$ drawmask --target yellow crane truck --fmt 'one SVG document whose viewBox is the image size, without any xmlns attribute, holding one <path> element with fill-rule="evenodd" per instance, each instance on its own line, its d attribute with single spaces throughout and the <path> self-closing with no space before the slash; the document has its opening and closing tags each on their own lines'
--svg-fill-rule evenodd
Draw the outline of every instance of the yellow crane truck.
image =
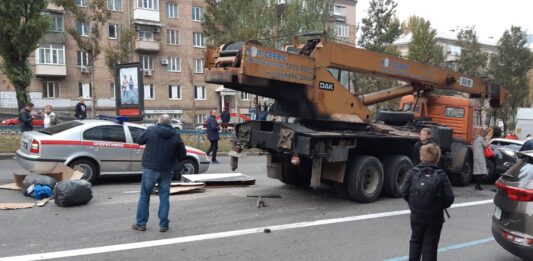
<svg viewBox="0 0 533 261">
<path fill-rule="evenodd" d="M 263 46 L 256 41 L 229 43 L 216 48 L 211 48 L 206 51 L 205 82 L 224 85 L 224 87 L 275 99 L 273 111 L 276 115 L 295 118 L 295 122 L 263 121 L 251 121 L 237 125 L 235 131 L 235 151 L 231 152 L 232 169 L 236 169 L 241 148 L 258 148 L 268 152 L 267 161 L 267 176 L 291 185 L 316 188 L 322 183 L 332 184 L 340 194 L 358 202 L 374 202 L 382 192 L 397 198 L 406 173 L 412 166 L 413 145 L 418 139 L 418 130 L 423 127 L 431 127 L 435 142 L 444 150 L 440 165 L 446 169 L 454 183 L 460 185 L 470 181 L 463 177 L 471 175 L 470 148 L 466 142 L 453 137 L 452 128 L 426 120 L 417 122 L 413 112 L 377 112 L 373 121 L 371 110 L 366 106 L 412 94 L 418 99 L 428 101 L 433 89 L 448 89 L 469 94 L 471 98 L 483 97 L 489 100 L 491 106 L 501 106 L 505 92 L 503 88 L 493 82 L 442 68 L 331 41 L 323 33 L 308 33 L 295 36 L 294 44 L 286 47 L 283 51 Z M 340 82 L 341 72 L 356 72 L 389 78 L 408 83 L 406 85 L 368 94 L 353 94 Z M 299 42 L 301 37 L 310 37 L 303 43 Z"/>
</svg>

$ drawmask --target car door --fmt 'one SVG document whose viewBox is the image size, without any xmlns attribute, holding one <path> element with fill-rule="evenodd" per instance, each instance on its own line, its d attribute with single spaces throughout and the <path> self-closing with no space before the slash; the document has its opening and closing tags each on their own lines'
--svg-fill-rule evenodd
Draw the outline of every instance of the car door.
<svg viewBox="0 0 533 261">
<path fill-rule="evenodd" d="M 85 131 L 82 136 L 84 141 L 90 141 L 87 145 L 89 150 L 101 164 L 100 169 L 100 173 L 112 173 L 129 172 L 132 152 L 126 145 L 125 127 L 122 125 L 105 125 L 91 128 Z"/>
<path fill-rule="evenodd" d="M 142 168 L 141 164 L 143 152 L 144 150 L 144 146 L 135 146 L 132 150 L 131 171 L 134 172 L 142 172 Z M 132 126 L 128 126 L 128 129 L 132 139 L 132 143 L 136 144 L 138 137 L 140 137 L 142 133 L 144 133 L 145 129 L 137 127 Z"/>
</svg>

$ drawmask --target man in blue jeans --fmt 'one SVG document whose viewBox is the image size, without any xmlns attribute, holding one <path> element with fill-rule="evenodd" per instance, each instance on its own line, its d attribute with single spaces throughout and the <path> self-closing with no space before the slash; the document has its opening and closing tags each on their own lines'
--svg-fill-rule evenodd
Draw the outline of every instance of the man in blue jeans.
<svg viewBox="0 0 533 261">
<path fill-rule="evenodd" d="M 132 225 L 133 230 L 145 231 L 149 215 L 149 209 L 150 195 L 157 182 L 158 186 L 160 203 L 158 214 L 160 221 L 160 232 L 166 232 L 169 227 L 169 221 L 168 217 L 169 211 L 169 198 L 172 175 L 172 171 L 175 170 L 175 166 L 179 166 L 182 164 L 176 164 L 176 161 L 180 162 L 184 160 L 186 155 L 186 150 L 183 142 L 180 136 L 171 125 L 171 119 L 169 115 L 165 114 L 160 116 L 158 124 L 150 127 L 140 136 L 136 142 L 141 145 L 146 145 L 143 153 L 142 164 L 143 169 L 141 185 L 141 192 L 137 208 L 136 223 Z"/>
</svg>

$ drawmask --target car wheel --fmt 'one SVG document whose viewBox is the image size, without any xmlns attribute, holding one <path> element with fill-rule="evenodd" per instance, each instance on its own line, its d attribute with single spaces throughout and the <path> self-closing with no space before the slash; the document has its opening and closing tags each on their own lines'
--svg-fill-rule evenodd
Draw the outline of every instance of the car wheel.
<svg viewBox="0 0 533 261">
<path fill-rule="evenodd" d="M 486 165 L 488 172 L 488 174 L 483 176 L 481 180 L 482 183 L 487 184 L 491 184 L 495 182 L 498 178 L 499 175 L 497 173 L 494 162 L 492 160 L 488 159 L 486 159 Z"/>
<path fill-rule="evenodd" d="M 182 162 L 182 164 L 183 166 L 180 172 L 176 172 L 173 178 L 173 180 L 181 180 L 181 176 L 184 175 L 198 174 L 199 170 L 198 164 L 197 164 L 195 160 L 188 158 Z"/>
<path fill-rule="evenodd" d="M 471 182 L 473 174 L 473 165 L 472 161 L 469 157 L 465 162 L 463 166 L 463 171 L 459 173 L 453 173 L 448 177 L 450 177 L 450 181 L 453 186 L 462 187 L 469 185 Z"/>
<path fill-rule="evenodd" d="M 383 189 L 386 194 L 392 197 L 396 198 L 400 198 L 400 188 L 403 184 L 407 176 L 407 172 L 411 169 L 413 164 L 409 158 L 405 156 L 401 155 L 391 155 L 386 157 L 383 161 L 384 175 L 384 180 Z"/>
<path fill-rule="evenodd" d="M 68 166 L 75 170 L 77 170 L 83 173 L 82 179 L 86 180 L 92 183 L 95 181 L 99 174 L 98 169 L 94 161 L 87 159 L 79 159 L 72 161 Z"/>
<path fill-rule="evenodd" d="M 352 160 L 345 178 L 345 183 L 348 196 L 351 200 L 362 203 L 369 203 L 377 200 L 381 192 L 383 185 L 384 176 L 382 164 L 377 158 L 370 156 L 358 156 L 353 160 Z"/>
</svg>

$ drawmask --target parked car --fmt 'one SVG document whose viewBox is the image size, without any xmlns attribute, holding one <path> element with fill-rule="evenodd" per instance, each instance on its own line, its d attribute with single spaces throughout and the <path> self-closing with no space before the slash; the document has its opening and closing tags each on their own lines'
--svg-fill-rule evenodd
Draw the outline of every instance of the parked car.
<svg viewBox="0 0 533 261">
<path fill-rule="evenodd" d="M 171 124 L 174 129 L 179 130 L 183 130 L 183 125 L 181 121 L 177 119 L 171 119 Z M 147 127 L 155 125 L 155 123 L 144 123 L 140 125 L 142 125 Z"/>
<path fill-rule="evenodd" d="M 100 175 L 111 174 L 138 174 L 142 173 L 141 161 L 144 147 L 133 142 L 146 130 L 146 126 L 130 123 L 123 123 L 106 120 L 74 120 L 36 131 L 24 132 L 21 137 L 21 144 L 16 153 L 16 158 L 19 164 L 28 171 L 38 173 L 48 173 L 54 169 L 57 164 L 65 164 L 84 173 L 83 178 L 92 182 Z M 206 172 L 211 164 L 206 152 L 187 146 L 187 157 L 183 163 L 184 167 L 181 174 L 193 174 Z"/>
<path fill-rule="evenodd" d="M 9 118 L 11 119 L 7 119 L 0 122 L 0 126 L 9 126 L 20 125 L 19 120 L 18 118 Z M 33 117 L 33 121 L 32 119 L 33 126 L 43 126 L 44 124 L 43 116 L 39 115 L 32 115 Z"/>
<path fill-rule="evenodd" d="M 496 205 L 492 220 L 492 233 L 497 242 L 505 249 L 511 253 L 525 260 L 530 260 L 533 256 L 533 216 L 533 151 L 525 151 L 517 154 L 519 158 L 517 162 L 496 181 L 497 191 L 494 200 L 495 205 Z"/>
<path fill-rule="evenodd" d="M 516 154 L 520 149 L 525 141 L 518 140 L 498 138 L 494 138 L 489 143 L 491 147 L 495 154 L 494 162 L 496 175 L 504 172 L 509 168 L 505 166 L 510 166 L 515 163 L 517 158 Z M 494 182 L 498 176 L 491 181 Z"/>
<path fill-rule="evenodd" d="M 234 128 L 237 121 L 238 115 L 242 121 L 244 122 L 252 120 L 249 117 L 244 114 L 237 115 L 237 113 L 230 113 L 230 122 L 228 123 L 220 123 L 220 127 L 224 130 L 232 131 Z M 195 127 L 196 130 L 206 130 L 207 128 L 207 120 L 205 120 L 202 124 L 202 125 Z M 221 122 L 221 116 L 222 115 L 218 114 L 216 116 L 216 121 Z"/>
</svg>

